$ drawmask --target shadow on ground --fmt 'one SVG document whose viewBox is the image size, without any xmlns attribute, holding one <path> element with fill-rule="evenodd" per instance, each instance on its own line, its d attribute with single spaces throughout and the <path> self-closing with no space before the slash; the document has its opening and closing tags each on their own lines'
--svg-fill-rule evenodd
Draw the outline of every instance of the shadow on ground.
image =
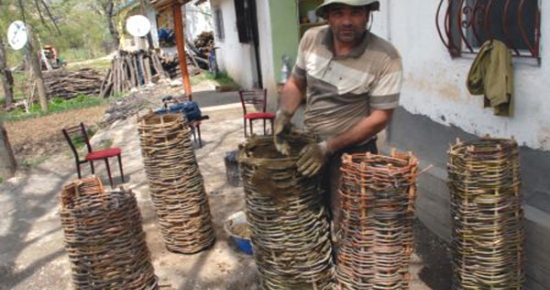
<svg viewBox="0 0 550 290">
<path fill-rule="evenodd" d="M 414 235 L 415 243 L 414 248 L 416 253 L 423 262 L 423 266 L 418 274 L 420 280 L 424 282 L 431 290 L 447 290 L 451 289 L 451 278 L 452 274 L 450 257 L 450 253 L 448 249 L 448 244 L 433 233 L 422 224 L 419 220 L 415 220 L 414 227 Z"/>
</svg>

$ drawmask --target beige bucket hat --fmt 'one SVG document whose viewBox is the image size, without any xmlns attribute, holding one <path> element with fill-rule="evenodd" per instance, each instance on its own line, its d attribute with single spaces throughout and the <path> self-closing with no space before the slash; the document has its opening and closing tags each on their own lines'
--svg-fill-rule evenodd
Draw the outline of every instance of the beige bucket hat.
<svg viewBox="0 0 550 290">
<path fill-rule="evenodd" d="M 325 8 L 330 5 L 333 4 L 343 4 L 353 6 L 362 6 L 373 5 L 372 10 L 379 10 L 380 4 L 378 0 L 324 0 L 323 3 L 316 8 L 316 15 L 319 17 L 324 17 L 325 19 Z"/>
</svg>

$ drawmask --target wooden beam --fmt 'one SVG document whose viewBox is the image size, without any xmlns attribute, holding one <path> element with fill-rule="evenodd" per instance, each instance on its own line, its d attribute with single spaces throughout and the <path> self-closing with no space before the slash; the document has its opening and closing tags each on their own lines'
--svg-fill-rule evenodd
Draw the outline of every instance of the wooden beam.
<svg viewBox="0 0 550 290">
<path fill-rule="evenodd" d="M 188 100 L 192 100 L 192 92 L 188 69 L 187 64 L 185 48 L 184 37 L 184 31 L 182 19 L 181 4 L 177 3 L 173 3 L 172 8 L 173 11 L 174 25 L 178 54 L 179 64 L 182 76 L 185 93 Z"/>
</svg>

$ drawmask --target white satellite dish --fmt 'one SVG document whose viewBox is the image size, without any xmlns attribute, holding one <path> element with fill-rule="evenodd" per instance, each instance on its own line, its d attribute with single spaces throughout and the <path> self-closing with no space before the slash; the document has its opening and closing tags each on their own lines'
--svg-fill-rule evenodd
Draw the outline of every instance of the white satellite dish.
<svg viewBox="0 0 550 290">
<path fill-rule="evenodd" d="M 23 48 L 26 44 L 28 40 L 27 28 L 26 28 L 25 24 L 21 21 L 15 21 L 10 24 L 10 25 L 7 32 L 8 42 L 11 47 L 15 50 L 19 50 Z"/>
<path fill-rule="evenodd" d="M 142 37 L 148 34 L 151 29 L 151 24 L 150 22 L 145 16 L 141 15 L 135 15 L 128 18 L 126 24 L 126 30 L 132 35 L 138 37 Z"/>
</svg>

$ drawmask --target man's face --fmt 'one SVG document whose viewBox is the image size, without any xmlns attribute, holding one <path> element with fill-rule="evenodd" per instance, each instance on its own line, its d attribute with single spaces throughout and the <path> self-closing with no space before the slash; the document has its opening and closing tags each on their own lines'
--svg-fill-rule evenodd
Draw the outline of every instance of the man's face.
<svg viewBox="0 0 550 290">
<path fill-rule="evenodd" d="M 327 20 L 332 30 L 334 35 L 338 41 L 348 44 L 352 44 L 360 41 L 366 29 L 366 25 L 369 19 L 369 15 L 368 10 L 364 7 L 357 7 L 341 4 L 335 4 L 327 7 Z"/>
</svg>

